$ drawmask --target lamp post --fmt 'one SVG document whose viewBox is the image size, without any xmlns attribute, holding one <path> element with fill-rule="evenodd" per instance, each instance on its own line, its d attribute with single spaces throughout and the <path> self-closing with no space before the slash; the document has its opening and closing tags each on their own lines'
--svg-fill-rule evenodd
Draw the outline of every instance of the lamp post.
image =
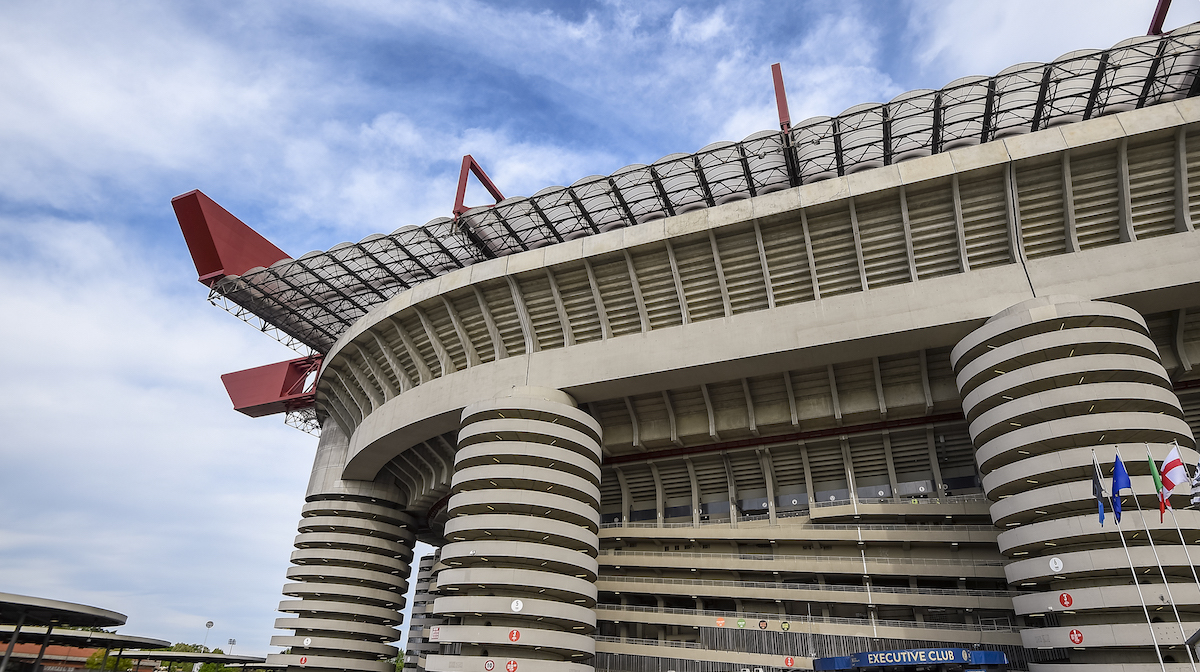
<svg viewBox="0 0 1200 672">
<path fill-rule="evenodd" d="M 236 639 L 230 638 L 227 643 L 229 647 L 229 649 L 227 653 L 232 654 L 233 647 L 236 645 Z"/>
<path fill-rule="evenodd" d="M 206 631 L 204 641 L 202 645 L 202 652 L 207 652 L 206 644 L 209 632 L 214 625 L 213 621 L 210 620 L 205 623 Z"/>
</svg>

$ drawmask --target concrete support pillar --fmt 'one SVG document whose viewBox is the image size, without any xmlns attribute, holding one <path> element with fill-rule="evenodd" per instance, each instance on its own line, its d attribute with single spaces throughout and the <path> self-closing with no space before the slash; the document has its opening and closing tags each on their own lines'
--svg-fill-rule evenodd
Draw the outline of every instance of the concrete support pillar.
<svg viewBox="0 0 1200 672">
<path fill-rule="evenodd" d="M 398 649 L 390 644 L 403 636 L 394 626 L 401 625 L 415 538 L 412 519 L 401 510 L 405 498 L 387 471 L 373 482 L 340 479 L 348 456 L 349 441 L 338 424 L 329 419 L 324 423 L 291 560 L 284 592 L 290 599 L 280 603 L 279 612 L 297 614 L 297 618 L 277 618 L 275 628 L 295 631 L 293 635 L 272 637 L 270 645 L 290 648 L 290 653 L 269 655 L 269 663 L 287 665 L 289 670 L 348 670 L 368 672 L 391 672 Z"/>
<path fill-rule="evenodd" d="M 443 547 L 437 585 L 439 595 L 431 611 L 459 623 L 440 627 L 440 643 L 457 646 L 458 653 L 429 655 L 426 668 L 430 672 L 483 669 L 489 659 L 498 670 L 514 662 L 516 669 L 543 672 L 592 669 L 583 664 L 595 654 L 595 615 L 600 492 L 601 428 L 593 418 L 577 408 L 571 396 L 553 389 L 517 387 L 502 395 L 467 407 L 462 414 L 445 533 L 448 543 Z"/>
<path fill-rule="evenodd" d="M 1030 299 L 1005 310 L 963 339 L 951 353 L 954 369 L 993 521 L 1003 531 L 997 538 L 998 548 L 1008 561 L 1005 570 L 1009 583 L 1029 593 L 1013 598 L 1018 616 L 1057 612 L 1058 625 L 1022 630 L 1025 647 L 1059 647 L 1069 650 L 1072 663 L 1113 665 L 1154 660 L 1152 632 L 1161 646 L 1178 646 L 1196 630 L 1193 614 L 1200 606 L 1187 555 L 1170 517 L 1160 524 L 1146 452 L 1159 464 L 1177 444 L 1184 464 L 1196 463 L 1195 442 L 1142 315 L 1123 305 L 1064 296 Z M 1112 468 L 1118 451 L 1131 477 L 1133 496 L 1125 489 L 1123 521 L 1118 529 L 1108 502 L 1108 521 L 1102 527 L 1093 490 L 1094 462 L 1101 466 L 1101 487 L 1110 492 Z M 1186 487 L 1176 491 L 1176 515 L 1184 535 L 1193 540 L 1200 531 L 1200 512 L 1187 510 Z M 1132 573 L 1159 584 L 1139 597 Z M 1152 604 L 1150 614 L 1163 618 L 1151 631 L 1143 612 L 1142 599 Z M 1184 620 L 1182 630 L 1174 621 L 1169 605 L 1172 595 Z M 1172 583 L 1164 587 L 1157 567 L 1160 560 Z M 1117 534 L 1128 540 L 1132 568 Z M 1157 542 L 1157 556 L 1145 542 L 1147 533 Z M 1134 498 L 1147 510 L 1144 519 L 1137 514 Z"/>
</svg>

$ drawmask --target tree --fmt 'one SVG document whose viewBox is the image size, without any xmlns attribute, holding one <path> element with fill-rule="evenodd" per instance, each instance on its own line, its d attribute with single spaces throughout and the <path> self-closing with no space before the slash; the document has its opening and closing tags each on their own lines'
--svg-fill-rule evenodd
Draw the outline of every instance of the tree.
<svg viewBox="0 0 1200 672">
<path fill-rule="evenodd" d="M 177 643 L 167 649 L 162 649 L 163 651 L 180 652 L 205 653 L 223 654 L 224 652 L 218 648 L 214 648 L 210 649 L 202 645 L 181 643 Z M 204 663 L 200 667 L 198 672 L 235 672 L 234 668 L 229 668 L 216 663 Z M 191 672 L 191 666 L 186 666 L 178 672 Z"/>
<path fill-rule="evenodd" d="M 109 655 L 107 661 L 104 660 L 107 649 L 98 649 L 88 657 L 85 663 L 85 668 L 99 670 L 103 660 L 105 664 L 104 670 L 108 671 L 117 672 L 117 668 L 116 651 Z M 121 659 L 119 671 L 124 672 L 132 669 L 132 661 L 128 659 Z"/>
</svg>

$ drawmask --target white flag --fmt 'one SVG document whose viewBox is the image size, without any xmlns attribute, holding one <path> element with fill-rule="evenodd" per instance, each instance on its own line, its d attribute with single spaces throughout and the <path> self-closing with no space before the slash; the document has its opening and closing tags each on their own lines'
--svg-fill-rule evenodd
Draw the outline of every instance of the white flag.
<svg viewBox="0 0 1200 672">
<path fill-rule="evenodd" d="M 1169 497 L 1176 486 L 1180 485 L 1188 480 L 1187 473 L 1180 456 L 1178 446 L 1176 446 L 1168 455 L 1164 461 L 1160 471 L 1164 492 L 1164 497 Z"/>
</svg>

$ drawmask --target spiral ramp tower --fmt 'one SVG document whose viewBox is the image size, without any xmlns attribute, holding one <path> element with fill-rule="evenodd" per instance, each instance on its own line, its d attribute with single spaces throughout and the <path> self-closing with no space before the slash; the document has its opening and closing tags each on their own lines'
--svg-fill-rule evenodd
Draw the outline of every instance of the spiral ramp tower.
<svg viewBox="0 0 1200 672">
<path fill-rule="evenodd" d="M 432 626 L 445 625 L 445 619 L 439 618 L 431 613 L 432 603 L 436 596 L 429 591 L 433 575 L 433 570 L 440 555 L 440 549 L 433 553 L 423 556 L 419 563 L 417 577 L 408 629 L 409 635 L 405 649 L 405 668 L 424 672 L 425 668 L 421 661 L 431 653 L 438 653 L 439 647 L 438 643 L 430 643 L 427 636 Z"/>
<path fill-rule="evenodd" d="M 596 420 L 577 408 L 571 396 L 555 390 L 517 387 L 505 395 L 469 406 L 463 411 L 445 533 L 448 543 L 442 549 L 434 587 L 438 594 L 431 611 L 450 620 L 437 633 L 443 653 L 427 656 L 425 668 L 431 672 L 467 669 L 503 669 L 527 672 L 585 672 L 593 669 L 584 663 L 595 654 L 595 615 L 600 491 L 601 429 Z"/>
<path fill-rule="evenodd" d="M 271 645 L 286 647 L 286 653 L 269 655 L 269 663 L 294 669 L 390 672 L 398 649 L 390 644 L 402 637 L 395 627 L 401 624 L 415 539 L 412 518 L 399 509 L 403 495 L 386 474 L 373 482 L 340 480 L 350 443 L 334 422 L 324 423 L 291 562 L 283 594 L 294 599 L 281 601 L 278 610 L 298 617 L 277 619 L 275 628 L 295 631 L 293 635 L 272 637 Z"/>
<path fill-rule="evenodd" d="M 1149 671 L 1161 669 L 1153 646 L 1156 638 L 1169 669 L 1192 669 L 1182 642 L 1200 628 L 1200 597 L 1185 550 L 1169 515 L 1162 525 L 1154 519 L 1158 506 L 1146 451 L 1160 464 L 1177 441 L 1185 463 L 1196 464 L 1195 442 L 1143 317 L 1130 308 L 1112 303 L 1061 296 L 1027 300 L 1000 313 L 958 343 L 951 358 L 994 523 L 1005 530 L 997 538 L 1009 583 L 1027 594 L 1014 597 L 1015 610 L 1037 626 L 1021 633 L 1027 648 L 1057 647 L 1071 650 L 1070 663 L 1033 664 L 1033 670 Z M 1099 462 L 1108 492 L 1115 453 L 1120 452 L 1145 515 L 1143 520 L 1126 490 L 1122 526 L 1133 565 L 1127 560 L 1111 510 L 1102 528 L 1093 491 L 1093 450 Z M 1189 545 L 1200 539 L 1200 512 L 1187 509 L 1185 488 L 1173 499 L 1180 527 Z M 1152 536 L 1169 584 L 1163 583 L 1147 534 Z M 1135 572 L 1153 624 L 1149 625 L 1131 573 Z M 1182 629 L 1173 615 L 1172 599 L 1179 611 Z"/>
</svg>

